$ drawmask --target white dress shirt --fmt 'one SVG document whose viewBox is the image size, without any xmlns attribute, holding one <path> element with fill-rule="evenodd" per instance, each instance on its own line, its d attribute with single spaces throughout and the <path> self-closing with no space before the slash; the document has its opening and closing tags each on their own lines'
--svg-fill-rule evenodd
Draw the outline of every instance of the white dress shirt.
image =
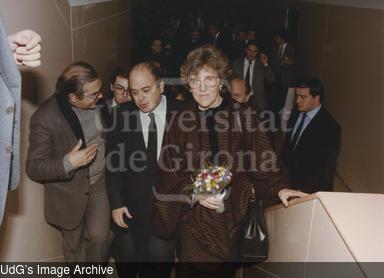
<svg viewBox="0 0 384 278">
<path fill-rule="evenodd" d="M 161 100 L 159 104 L 152 112 L 154 113 L 157 130 L 157 158 L 158 160 L 161 150 L 162 144 L 165 127 L 166 121 L 166 112 L 167 108 L 166 97 L 162 95 Z M 148 147 L 148 132 L 150 121 L 149 112 L 145 113 L 140 110 L 140 118 L 142 127 L 142 131 L 145 144 L 146 147 Z"/>
<path fill-rule="evenodd" d="M 250 72 L 250 85 L 249 83 L 251 90 L 250 95 L 253 95 L 252 87 L 253 73 L 254 68 L 255 64 L 255 61 L 257 60 L 253 60 L 251 65 Z M 247 58 L 244 58 L 244 63 L 243 74 L 243 78 L 245 81 L 246 74 L 249 66 L 249 62 Z"/>
</svg>

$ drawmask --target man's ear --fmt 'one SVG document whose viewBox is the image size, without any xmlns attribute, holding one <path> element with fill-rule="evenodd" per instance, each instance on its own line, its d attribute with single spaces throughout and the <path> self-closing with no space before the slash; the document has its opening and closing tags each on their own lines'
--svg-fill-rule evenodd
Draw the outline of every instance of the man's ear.
<svg viewBox="0 0 384 278">
<path fill-rule="evenodd" d="M 159 87 L 161 94 L 164 92 L 164 88 L 165 84 L 164 81 L 160 81 L 159 86 Z"/>
<path fill-rule="evenodd" d="M 110 87 L 111 92 L 114 92 L 114 86 L 111 82 Z"/>
<path fill-rule="evenodd" d="M 68 100 L 73 103 L 76 103 L 79 99 L 79 97 L 74 93 L 69 93 L 68 96 Z"/>
</svg>

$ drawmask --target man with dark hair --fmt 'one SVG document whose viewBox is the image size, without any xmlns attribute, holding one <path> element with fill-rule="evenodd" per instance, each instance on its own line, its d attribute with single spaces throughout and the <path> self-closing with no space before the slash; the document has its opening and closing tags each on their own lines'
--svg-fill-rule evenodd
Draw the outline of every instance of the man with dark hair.
<svg viewBox="0 0 384 278">
<path fill-rule="evenodd" d="M 129 76 L 130 92 L 134 102 L 121 104 L 118 108 L 112 129 L 108 136 L 107 169 L 107 188 L 112 210 L 112 215 L 116 230 L 114 246 L 116 264 L 120 277 L 136 277 L 136 274 L 152 277 L 169 277 L 174 259 L 174 245 L 172 241 L 163 240 L 153 235 L 151 227 L 154 202 L 153 188 L 157 180 L 158 159 L 163 145 L 163 139 L 166 135 L 167 127 L 178 104 L 171 98 L 167 98 L 163 95 L 164 87 L 164 82 L 160 80 L 159 69 L 152 63 L 139 63 L 132 69 Z M 161 264 L 151 264 L 151 266 L 140 267 L 136 265 L 123 262 L 169 262 Z"/>
<path fill-rule="evenodd" d="M 32 180 L 43 183 L 45 187 L 45 217 L 47 222 L 60 230 L 63 236 L 64 257 L 67 262 L 106 262 L 109 251 L 109 232 L 110 210 L 105 185 L 105 161 L 104 152 L 105 146 L 106 128 L 109 121 L 109 114 L 105 104 L 101 99 L 102 95 L 100 90 L 102 85 L 97 73 L 91 65 L 81 62 L 77 62 L 68 66 L 57 80 L 56 87 L 56 93 L 41 104 L 31 118 L 28 156 L 26 169 L 28 175 Z"/>
<path fill-rule="evenodd" d="M 111 76 L 110 83 L 110 89 L 112 93 L 112 98 L 106 100 L 106 103 L 110 112 L 114 108 L 122 103 L 131 101 L 132 99 L 129 92 L 129 85 L 128 81 L 130 68 L 127 64 L 121 64 L 115 68 Z"/>
<path fill-rule="evenodd" d="M 313 193 L 319 191 L 331 191 L 333 184 L 333 178 L 335 170 L 335 164 L 340 144 L 340 127 L 333 117 L 327 112 L 323 105 L 324 97 L 324 90 L 322 82 L 315 78 L 306 78 L 298 83 L 296 90 L 296 98 L 297 109 L 293 111 L 288 124 L 288 131 L 285 138 L 280 156 L 288 169 L 290 180 L 290 184 L 292 188 L 301 190 L 307 193 Z"/>
<path fill-rule="evenodd" d="M 258 108 L 258 111 L 263 111 L 267 109 L 265 86 L 265 83 L 270 83 L 274 82 L 274 75 L 271 69 L 268 64 L 268 57 L 264 54 L 260 52 L 256 42 L 252 41 L 247 44 L 245 48 L 245 53 L 244 57 L 234 61 L 232 68 L 233 73 L 233 77 L 243 79 L 250 85 L 251 89 L 251 95 L 253 95 L 253 105 Z"/>
<path fill-rule="evenodd" d="M 272 90 L 268 96 L 268 100 L 269 104 L 271 110 L 275 112 L 276 116 L 280 117 L 279 113 L 283 107 L 286 99 L 288 88 L 294 86 L 294 77 L 293 70 L 294 62 L 295 50 L 293 46 L 289 41 L 289 36 L 287 31 L 284 30 L 277 33 L 274 38 L 275 46 L 272 50 L 270 60 L 271 67 L 274 72 L 276 80 Z"/>
<path fill-rule="evenodd" d="M 210 37 L 208 41 L 208 43 L 209 43 L 220 49 L 228 56 L 230 56 L 232 49 L 232 39 L 231 35 L 222 28 L 223 27 L 219 20 L 215 18 L 216 19 L 210 19 L 212 20 L 208 23 L 208 27 L 207 30 Z"/>
</svg>

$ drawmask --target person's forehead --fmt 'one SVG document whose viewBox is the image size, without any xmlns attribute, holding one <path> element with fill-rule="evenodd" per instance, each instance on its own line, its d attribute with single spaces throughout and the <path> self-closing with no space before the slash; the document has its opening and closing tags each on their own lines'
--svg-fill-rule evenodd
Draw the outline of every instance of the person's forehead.
<svg viewBox="0 0 384 278">
<path fill-rule="evenodd" d="M 257 51 L 258 49 L 258 47 L 254 45 L 249 45 L 248 47 L 247 45 L 247 50 L 253 51 Z"/>
<path fill-rule="evenodd" d="M 307 87 L 297 87 L 296 90 L 296 94 L 304 95 L 308 95 L 310 93 L 310 89 Z"/>
<path fill-rule="evenodd" d="M 214 76 L 218 73 L 215 70 L 207 66 L 202 67 L 204 68 L 199 69 L 196 73 L 192 73 L 191 76 L 191 77 L 196 78 L 203 78 L 207 76 Z"/>
<path fill-rule="evenodd" d="M 146 69 L 136 69 L 132 71 L 129 77 L 130 87 L 139 85 L 140 87 L 151 86 L 156 82 L 156 81 L 153 75 Z M 137 85 L 135 84 L 138 83 Z"/>
<path fill-rule="evenodd" d="M 116 84 L 121 84 L 125 85 L 128 84 L 128 78 L 126 77 L 120 76 L 116 76 L 115 83 Z"/>
<path fill-rule="evenodd" d="M 96 79 L 96 80 L 85 83 L 83 87 L 84 89 L 84 91 L 93 91 L 97 90 L 96 91 L 100 90 L 100 89 L 102 85 L 102 83 L 100 79 Z"/>
</svg>

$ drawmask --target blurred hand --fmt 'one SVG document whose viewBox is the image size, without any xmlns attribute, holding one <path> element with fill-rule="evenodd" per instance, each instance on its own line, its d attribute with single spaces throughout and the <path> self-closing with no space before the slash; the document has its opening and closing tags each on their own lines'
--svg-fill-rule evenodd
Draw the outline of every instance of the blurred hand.
<svg viewBox="0 0 384 278">
<path fill-rule="evenodd" d="M 203 206 L 207 208 L 216 210 L 219 209 L 220 205 L 221 205 L 222 201 L 211 195 L 205 194 L 199 194 L 195 196 L 196 200 L 197 201 Z"/>
<path fill-rule="evenodd" d="M 97 153 L 97 146 L 96 144 L 92 144 L 87 147 L 84 149 L 80 150 L 82 144 L 82 140 L 80 139 L 76 146 L 70 152 L 68 157 L 71 164 L 76 168 L 87 165 L 88 164 L 94 159 Z"/>
<path fill-rule="evenodd" d="M 261 63 L 265 66 L 268 65 L 268 56 L 266 54 L 262 53 L 260 53 L 260 59 Z"/>
<path fill-rule="evenodd" d="M 287 206 L 288 208 L 288 200 L 291 198 L 304 197 L 308 195 L 310 195 L 309 194 L 299 191 L 288 189 L 283 189 L 279 191 L 278 195 L 280 199 L 286 208 Z"/>
<path fill-rule="evenodd" d="M 130 219 L 132 219 L 133 218 L 129 211 L 128 211 L 127 207 L 124 207 L 120 208 L 112 210 L 112 217 L 114 221 L 119 227 L 124 228 L 128 228 L 128 225 L 125 223 L 124 218 L 124 214 Z"/>
<path fill-rule="evenodd" d="M 14 56 L 16 64 L 20 65 L 24 65 L 32 67 L 38 67 L 41 63 L 41 53 L 40 55 L 41 48 L 41 44 L 40 46 L 41 39 L 40 35 L 35 32 L 31 30 L 24 30 L 12 35 L 8 36 L 9 41 L 11 50 Z"/>
<path fill-rule="evenodd" d="M 293 65 L 294 62 L 292 58 L 286 57 L 285 57 L 283 61 L 282 59 L 282 64 L 285 65 Z"/>
</svg>

